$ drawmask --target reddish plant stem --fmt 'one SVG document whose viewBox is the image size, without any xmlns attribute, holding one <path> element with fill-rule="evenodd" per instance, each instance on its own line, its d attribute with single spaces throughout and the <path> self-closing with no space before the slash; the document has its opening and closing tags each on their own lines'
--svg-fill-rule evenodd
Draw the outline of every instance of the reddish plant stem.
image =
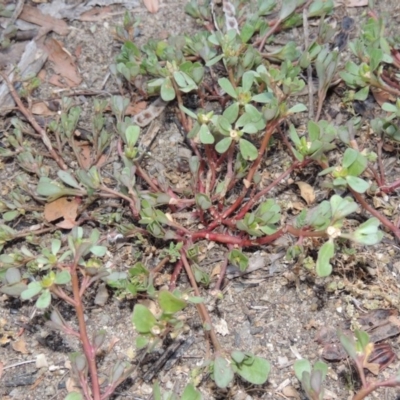
<svg viewBox="0 0 400 400">
<path fill-rule="evenodd" d="M 266 127 L 266 131 L 258 153 L 258 157 L 257 158 L 250 169 L 246 178 L 246 179 L 250 185 L 254 176 L 256 172 L 267 147 L 273 132 L 280 122 L 280 120 L 271 121 L 270 125 Z M 248 190 L 246 187 L 245 187 L 234 203 L 222 214 L 222 218 L 225 219 L 235 211 L 242 203 Z"/>
<path fill-rule="evenodd" d="M 393 183 L 388 186 L 387 186 L 380 188 L 382 192 L 386 193 L 387 194 L 392 192 L 398 188 L 400 187 L 400 179 L 393 182 Z"/>
<path fill-rule="evenodd" d="M 295 162 L 288 170 L 283 173 L 278 177 L 269 185 L 250 199 L 240 211 L 236 217 L 235 215 L 235 221 L 243 218 L 247 211 L 251 209 L 251 208 L 259 199 L 270 191 L 298 167 L 304 167 L 312 161 L 309 159 L 302 162 Z"/>
<path fill-rule="evenodd" d="M 222 285 L 225 277 L 228 264 L 228 255 L 226 255 L 224 259 L 220 269 L 219 278 L 215 286 L 214 290 L 221 290 Z M 229 246 L 229 250 L 231 250 L 233 246 Z"/>
<path fill-rule="evenodd" d="M 200 239 L 205 239 L 216 242 L 234 245 L 238 245 L 240 247 L 248 247 L 271 243 L 286 233 L 289 233 L 297 237 L 320 237 L 322 238 L 327 236 L 326 231 L 313 231 L 301 230 L 289 225 L 280 229 L 276 232 L 274 234 L 255 239 L 245 239 L 235 236 L 224 234 L 217 233 L 213 233 L 209 231 L 202 231 L 196 232 L 191 235 L 191 239 L 194 241 Z"/>
<path fill-rule="evenodd" d="M 395 376 L 384 381 L 380 381 L 368 383 L 367 384 L 366 386 L 362 388 L 359 392 L 355 394 L 352 400 L 362 400 L 375 390 L 382 387 L 396 387 L 400 385 L 399 381 Z"/>
<path fill-rule="evenodd" d="M 136 172 L 138 176 L 139 176 L 146 181 L 153 191 L 158 192 L 160 191 L 158 187 L 141 167 L 138 163 L 135 163 L 136 168 Z"/>
<path fill-rule="evenodd" d="M 30 111 L 25 107 L 15 90 L 13 84 L 9 80 L 5 73 L 0 72 L 0 75 L 3 79 L 9 89 L 10 93 L 22 114 L 26 117 L 28 121 L 32 126 L 40 135 L 43 143 L 49 151 L 51 157 L 55 160 L 59 167 L 63 170 L 69 169 L 62 159 L 57 153 L 52 146 L 51 142 L 46 132 L 37 122 Z"/>
<path fill-rule="evenodd" d="M 80 292 L 79 281 L 77 272 L 78 270 L 78 260 L 74 260 L 74 263 L 70 266 L 71 282 L 75 305 L 74 306 L 78 321 L 80 338 L 86 358 L 88 364 L 91 380 L 92 394 L 92 398 L 89 397 L 90 400 L 101 400 L 100 389 L 95 356 L 95 350 L 88 337 L 84 315 L 84 309 Z"/>
<path fill-rule="evenodd" d="M 400 240 L 400 229 L 398 228 L 384 216 L 378 212 L 378 211 L 368 204 L 362 195 L 354 191 L 353 189 L 349 188 L 351 192 L 356 199 L 361 205 L 364 209 L 368 211 L 371 215 L 377 218 L 384 226 L 392 231 L 396 237 Z"/>
<path fill-rule="evenodd" d="M 262 52 L 263 49 L 266 41 L 271 35 L 275 33 L 282 21 L 279 19 L 277 19 L 274 24 L 270 28 L 264 35 L 261 39 L 260 41 L 256 41 L 255 44 L 258 45 L 259 43 L 258 51 L 261 52 Z"/>
<path fill-rule="evenodd" d="M 200 303 L 196 305 L 201 318 L 203 322 L 208 325 L 207 329 L 205 332 L 209 335 L 215 351 L 217 353 L 222 352 L 222 347 L 218 339 L 214 330 L 210 316 L 204 304 Z M 195 295 L 200 297 L 200 292 L 198 287 L 194 276 L 186 256 L 186 250 L 184 246 L 181 250 L 181 259 L 182 261 L 192 287 L 194 291 Z"/>
<path fill-rule="evenodd" d="M 181 260 L 180 258 L 176 263 L 172 274 L 170 279 L 169 290 L 172 291 L 176 288 L 176 282 L 178 277 L 182 270 L 183 266 L 182 258 Z"/>
<path fill-rule="evenodd" d="M 137 210 L 133 200 L 129 197 L 108 187 L 103 185 L 101 188 L 102 191 L 107 193 L 111 195 L 116 198 L 121 198 L 127 201 L 129 205 L 133 215 L 137 218 L 139 214 Z"/>
<path fill-rule="evenodd" d="M 167 256 L 162 259 L 155 268 L 150 271 L 151 274 L 154 275 L 160 272 L 169 261 L 171 257 Z"/>
<path fill-rule="evenodd" d="M 51 288 L 51 292 L 55 294 L 58 297 L 63 300 L 67 303 L 74 307 L 75 307 L 75 300 L 70 297 L 58 286 L 54 286 Z"/>
</svg>

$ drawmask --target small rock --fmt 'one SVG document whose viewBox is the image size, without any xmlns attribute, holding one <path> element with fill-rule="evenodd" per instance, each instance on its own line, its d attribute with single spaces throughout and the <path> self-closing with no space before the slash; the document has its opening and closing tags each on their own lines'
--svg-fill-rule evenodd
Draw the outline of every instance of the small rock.
<svg viewBox="0 0 400 400">
<path fill-rule="evenodd" d="M 54 396 L 56 392 L 54 387 L 50 385 L 48 386 L 47 386 L 45 390 L 45 394 L 46 396 L 50 397 Z"/>
</svg>

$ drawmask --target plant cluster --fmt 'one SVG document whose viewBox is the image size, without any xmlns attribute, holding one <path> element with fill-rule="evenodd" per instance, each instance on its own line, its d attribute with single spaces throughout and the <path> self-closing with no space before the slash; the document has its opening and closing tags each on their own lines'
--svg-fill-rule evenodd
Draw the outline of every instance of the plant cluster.
<svg viewBox="0 0 400 400">
<path fill-rule="evenodd" d="M 26 300 L 36 298 L 36 308 L 50 308 L 52 297 L 60 298 L 75 308 L 80 330 L 72 329 L 53 306 L 49 323 L 53 328 L 75 336 L 81 341 L 83 352 L 72 354 L 71 361 L 85 399 L 106 399 L 134 370 L 130 365 L 117 363 L 105 384 L 100 388 L 95 355 L 105 339 L 105 332 L 99 332 L 91 339 L 87 335 L 82 299 L 86 290 L 100 280 L 116 290 L 119 297 L 135 297 L 139 292 L 156 302 L 159 311 L 156 315 L 143 305 L 135 304 L 131 321 L 139 334 L 136 346 L 151 351 L 168 336 L 175 338 L 187 329 L 181 311 L 190 303 L 196 304 L 205 331 L 214 348 L 214 358 L 205 365 L 218 387 L 227 389 L 236 375 L 253 384 L 263 384 L 268 378 L 271 364 L 263 358 L 239 350 L 225 351 L 219 342 L 200 294 L 199 285 L 208 286 L 211 278 L 198 266 L 198 242 L 204 240 L 223 244 L 227 250 L 219 279 L 214 288 L 219 296 L 228 262 L 245 271 L 249 260 L 243 249 L 270 244 L 283 235 L 290 234 L 298 241 L 286 251 L 289 258 L 300 263 L 309 250 L 308 237 L 318 249 L 314 273 L 322 278 L 332 274 L 335 255 L 347 241 L 363 245 L 375 245 L 382 239 L 381 225 L 400 239 L 400 228 L 368 203 L 367 196 L 391 193 L 400 183 L 386 184 L 380 152 L 368 147 L 360 148 L 355 137 L 359 122 L 356 118 L 343 127 L 319 118 L 330 84 L 339 75 L 349 88 L 348 98 L 365 99 L 370 89 L 375 88 L 397 95 L 387 80 L 384 67 L 400 68 L 395 39 L 385 39 L 383 19 L 373 15 L 363 27 L 362 35 L 349 45 L 359 62 L 348 62 L 343 70 L 339 71 L 340 52 L 329 47 L 334 32 L 323 18 L 333 10 L 333 1 L 285 1 L 273 19 L 269 17 L 277 7 L 275 1 L 259 1 L 255 4 L 224 1 L 220 13 L 210 0 L 201 3 L 191 0 L 185 9 L 204 29 L 192 36 L 175 36 L 159 41 L 152 39 L 140 48 L 133 42 L 132 33 L 137 22 L 127 13 L 121 26 L 116 28 L 116 37 L 124 43 L 110 70 L 120 87 L 134 87 L 145 99 L 160 96 L 164 104 L 175 101 L 179 120 L 192 151 L 189 161 L 190 186 L 179 193 L 163 179 L 151 176 L 141 165 L 147 151 L 139 145 L 143 126 L 157 115 L 156 106 L 135 117 L 125 116 L 130 101 L 122 95 L 93 102 L 92 130 L 85 139 L 90 143 L 90 163 L 83 155 L 75 134 L 82 110 L 69 97 L 62 100 L 60 118 L 53 120 L 46 130 L 37 125 L 10 82 L 3 75 L 20 110 L 36 130 L 36 135 L 19 118 L 13 118 L 0 157 L 14 159 L 25 173 L 16 178 L 18 187 L 0 202 L 3 223 L 0 227 L 0 262 L 1 292 Z M 304 208 L 291 223 L 284 220 L 280 201 L 274 197 L 273 190 L 295 171 L 304 171 L 309 168 L 317 169 L 326 194 L 325 199 L 311 208 Z M 119 237 L 134 238 L 139 244 L 147 241 L 164 242 L 163 259 L 153 271 L 139 261 L 126 272 L 109 270 L 102 266 L 107 244 Z M 304 16 L 319 20 L 318 35 L 304 50 L 291 41 L 278 50 L 270 51 L 265 46 L 276 33 L 303 24 Z M 308 108 L 297 100 L 306 85 L 301 73 L 309 68 L 315 70 L 318 80 L 317 115 L 307 122 L 305 132 L 295 126 L 293 115 L 305 112 Z M 62 199 L 76 203 L 76 214 L 65 222 L 74 226 L 66 242 L 57 230 L 57 225 L 45 222 L 39 205 L 53 203 Z M 296 373 L 309 399 L 322 399 L 326 365 L 318 361 L 312 369 L 309 362 L 302 361 L 295 364 Z M 371 126 L 382 141 L 399 139 L 397 119 L 400 115 L 400 104 L 386 101 L 381 108 L 389 114 L 372 122 Z M 262 171 L 265 161 L 278 144 L 288 151 L 284 172 L 266 186 L 262 184 Z M 341 335 L 342 343 L 359 370 L 363 388 L 353 399 L 359 400 L 379 386 L 393 385 L 367 385 L 361 366 L 367 356 L 366 345 L 354 351 L 350 340 Z M 155 275 L 168 263 L 175 265 L 169 290 L 158 290 L 154 282 Z M 123 166 L 105 178 L 102 158 L 112 146 Z M 346 220 L 362 206 L 373 216 L 353 228 Z M 36 230 L 19 231 L 11 226 L 20 217 L 39 223 Z M 87 236 L 81 226 L 89 221 L 101 228 L 106 226 L 113 231 L 113 237 L 102 236 L 96 228 Z M 198 223 L 190 227 L 182 226 L 174 216 L 181 211 L 189 212 Z M 174 286 L 183 268 L 189 278 L 192 290 L 180 291 Z M 198 94 L 200 108 L 192 109 L 185 105 L 184 98 L 189 92 Z M 182 399 L 200 397 L 193 382 L 186 387 Z M 42 142 L 48 153 L 40 152 L 29 135 Z M 113 211 L 105 213 L 95 209 L 106 201 Z M 54 234 L 50 242 L 40 241 L 40 233 Z M 156 385 L 154 398 L 173 398 L 173 393 L 162 396 Z M 18 249 L 13 244 L 18 238 L 25 238 L 26 244 Z M 52 158 L 58 168 L 48 167 L 47 158 Z M 68 396 L 68 400 L 82 398 L 76 393 Z M 357 344 L 366 341 L 360 332 Z"/>
</svg>

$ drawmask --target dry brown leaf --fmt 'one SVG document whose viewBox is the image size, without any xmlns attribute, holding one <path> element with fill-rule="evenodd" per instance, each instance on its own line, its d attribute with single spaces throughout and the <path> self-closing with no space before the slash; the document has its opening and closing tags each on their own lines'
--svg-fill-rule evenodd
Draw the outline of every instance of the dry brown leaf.
<svg viewBox="0 0 400 400">
<path fill-rule="evenodd" d="M 381 89 L 377 88 L 371 86 L 371 91 L 375 99 L 380 106 L 381 106 L 386 102 L 396 101 L 396 98 L 388 92 Z"/>
<path fill-rule="evenodd" d="M 44 102 L 33 103 L 31 110 L 33 114 L 37 115 L 48 116 L 53 115 L 56 113 L 52 111 L 51 111 Z"/>
<path fill-rule="evenodd" d="M 220 274 L 221 270 L 221 265 L 219 262 L 213 269 L 211 273 L 211 278 L 215 276 L 218 276 Z"/>
<path fill-rule="evenodd" d="M 92 164 L 91 155 L 91 146 L 89 145 L 81 145 L 80 148 L 81 149 L 80 153 L 82 166 L 86 169 L 88 169 L 90 168 Z M 74 142 L 77 144 L 77 141 Z"/>
<path fill-rule="evenodd" d="M 125 115 L 136 115 L 147 108 L 147 102 L 143 101 L 139 101 L 141 102 L 130 103 L 127 108 L 125 112 Z"/>
<path fill-rule="evenodd" d="M 62 36 L 69 34 L 69 29 L 68 24 L 64 21 L 60 19 L 52 17 L 48 15 L 43 14 L 37 7 L 33 7 L 28 5 L 25 5 L 21 13 L 20 12 L 19 18 L 27 22 L 33 23 L 40 26 L 50 29 Z"/>
<path fill-rule="evenodd" d="M 16 351 L 23 354 L 28 354 L 28 351 L 26 347 L 26 343 L 25 340 L 21 338 L 21 339 L 18 340 L 12 343 L 12 348 Z"/>
<path fill-rule="evenodd" d="M 143 2 L 145 6 L 150 13 L 154 13 L 158 12 L 159 8 L 159 1 L 157 0 L 143 0 Z"/>
<path fill-rule="evenodd" d="M 78 214 L 77 213 L 79 202 L 76 198 L 72 200 L 67 199 L 65 196 L 45 205 L 44 214 L 45 219 L 49 222 L 51 222 L 61 218 L 65 219 L 55 225 L 59 227 L 65 229 L 72 229 L 76 224 L 75 220 Z"/>
<path fill-rule="evenodd" d="M 49 78 L 48 83 L 54 86 L 61 87 L 59 88 L 64 88 L 67 86 L 60 81 L 61 77 L 57 75 L 53 75 Z"/>
<path fill-rule="evenodd" d="M 302 198 L 306 201 L 307 205 L 310 205 L 314 203 L 315 199 L 315 194 L 314 190 L 312 186 L 305 182 L 300 181 L 295 183 L 300 187 L 300 194 Z"/>
<path fill-rule="evenodd" d="M 80 389 L 78 384 L 73 378 L 69 377 L 66 381 L 65 388 L 67 389 L 68 393 L 75 392 L 73 391 L 79 392 Z"/>
<path fill-rule="evenodd" d="M 38 74 L 37 76 L 41 81 L 45 81 L 47 76 L 47 73 L 45 69 L 41 69 Z"/>
<path fill-rule="evenodd" d="M 301 399 L 301 398 L 298 391 L 292 386 L 286 386 L 286 387 L 282 389 L 282 394 L 285 396 L 290 398 Z"/>
<path fill-rule="evenodd" d="M 95 8 L 94 8 L 85 12 L 80 15 L 79 20 L 82 21 L 89 22 L 93 22 L 100 21 L 109 17 L 111 12 L 111 7 L 109 6 L 105 6 L 107 7 Z"/>
<path fill-rule="evenodd" d="M 368 0 L 347 0 L 346 2 L 346 6 L 349 7 L 363 7 L 368 5 Z"/>
<path fill-rule="evenodd" d="M 53 62 L 53 66 L 56 73 L 62 76 L 66 82 L 71 88 L 80 84 L 82 80 L 78 72 L 74 61 L 72 57 L 63 47 L 60 42 L 51 38 L 46 41 L 45 46 L 49 54 L 49 59 Z"/>
</svg>

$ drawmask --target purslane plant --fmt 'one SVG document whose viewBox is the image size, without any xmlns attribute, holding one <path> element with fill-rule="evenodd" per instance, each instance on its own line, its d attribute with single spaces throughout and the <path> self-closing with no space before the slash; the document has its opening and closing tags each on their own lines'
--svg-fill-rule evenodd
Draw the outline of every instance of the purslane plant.
<svg viewBox="0 0 400 400">
<path fill-rule="evenodd" d="M 272 243 L 284 234 L 291 234 L 298 241 L 287 253 L 296 254 L 309 236 L 319 245 L 315 274 L 325 277 L 333 273 L 332 260 L 343 239 L 362 245 L 374 245 L 383 238 L 378 226 L 382 224 L 400 238 L 400 230 L 367 202 L 364 196 L 372 187 L 365 173 L 368 169 L 374 171 L 375 155 L 358 149 L 351 134 L 352 127 L 337 127 L 325 120 L 309 121 L 303 134 L 293 125 L 293 116 L 306 110 L 306 106 L 294 99 L 305 87 L 301 74 L 302 68 L 311 65 L 316 69 L 319 81 L 319 112 L 337 68 L 338 53 L 327 51 L 328 33 L 321 28 L 318 41 L 302 52 L 292 42 L 272 53 L 264 52 L 265 43 L 275 32 L 301 24 L 302 7 L 307 6 L 310 19 L 332 11 L 333 4 L 329 1 L 298 2 L 293 0 L 284 4 L 275 20 L 269 25 L 262 19 L 275 8 L 274 2 L 261 2 L 258 12 L 242 6 L 223 9 L 224 15 L 216 15 L 209 2 L 204 6 L 190 1 L 187 10 L 208 28 L 193 37 L 181 36 L 171 37 L 166 41 L 151 40 L 140 49 L 132 41 L 133 20 L 128 13 L 115 33 L 124 43 L 111 72 L 122 88 L 124 82 L 135 87 L 143 97 L 160 96 L 164 103 L 176 101 L 180 122 L 193 154 L 188 160 L 191 179 L 186 191 L 178 192 L 163 179 L 151 176 L 142 166 L 141 159 L 147 155 L 139 145 L 142 131 L 133 118 L 125 114 L 130 101 L 124 95 L 95 101 L 91 132 L 86 136 L 91 150 L 90 165 L 85 162 L 74 134 L 82 111 L 70 98 L 63 99 L 60 119 L 50 122 L 47 132 L 28 118 L 59 167 L 56 173 L 49 169 L 44 158 L 27 139 L 23 123 L 15 117 L 12 121 L 13 131 L 9 132 L 0 156 L 7 158 L 15 157 L 22 170 L 39 179 L 34 191 L 24 178 L 19 178 L 20 188 L 0 203 L 3 222 L 0 226 L 0 249 L 6 249 L 17 238 L 25 237 L 32 245 L 0 255 L 1 292 L 26 299 L 36 298 L 36 307 L 47 308 L 53 294 L 75 307 L 80 327 L 79 333 L 70 329 L 55 310 L 51 315 L 52 325 L 81 339 L 84 352 L 73 356 L 73 365 L 87 399 L 106 399 L 131 370 L 122 364 L 117 365 L 104 390 L 100 390 L 94 354 L 104 337 L 104 333 L 90 341 L 87 336 L 81 296 L 87 288 L 100 279 L 117 290 L 119 296 L 135 296 L 140 292 L 158 301 L 162 313 L 155 315 L 142 305 L 135 305 L 132 321 L 139 334 L 138 347 L 150 350 L 167 335 L 175 337 L 183 331 L 184 325 L 176 316 L 191 300 L 196 304 L 206 333 L 213 345 L 215 354 L 208 367 L 217 385 L 223 389 L 231 383 L 235 373 L 252 384 L 262 384 L 267 380 L 270 366 L 266 360 L 246 352 L 227 352 L 221 346 L 213 329 L 210 316 L 200 298 L 198 283 L 206 284 L 210 282 L 196 263 L 196 242 L 204 240 L 217 242 L 227 247 L 226 258 L 215 288 L 217 293 L 222 285 L 228 260 L 244 272 L 249 261 L 243 249 Z M 34 201 L 51 203 L 60 198 L 74 198 L 79 202 L 77 226 L 89 221 L 111 226 L 115 235 L 132 238 L 140 243 L 161 239 L 169 249 L 155 271 L 150 271 L 139 261 L 126 273 L 102 269 L 105 247 L 99 244 L 101 235 L 95 230 L 87 240 L 80 227 L 74 228 L 68 240 L 69 250 L 64 251 L 60 238 L 55 237 L 48 248 L 36 242 L 31 231 L 19 232 L 8 224 L 28 212 L 41 224 L 35 233 L 52 232 L 57 227 L 46 225 L 40 213 L 32 205 Z M 272 191 L 295 171 L 315 167 L 326 180 L 323 186 L 329 190 L 330 198 L 302 212 L 291 222 L 282 219 L 282 206 Z M 373 20 L 362 37 L 363 43 L 351 46 L 361 60 L 367 48 L 379 46 L 361 66 L 347 65 L 341 77 L 352 88 L 378 86 L 384 90 L 379 63 L 390 61 L 385 41 L 376 43 L 369 32 L 378 29 Z M 273 136 L 278 131 L 291 159 L 280 175 L 267 185 L 261 183 L 264 160 L 277 148 Z M 106 179 L 100 160 L 110 146 L 114 149 L 123 167 L 112 174 L 112 180 Z M 156 291 L 153 278 L 168 262 L 175 265 L 170 284 L 171 291 Z M 374 216 L 353 229 L 347 229 L 346 218 L 359 209 L 359 204 Z M 321 368 L 314 371 L 306 367 L 305 384 L 317 399 L 322 391 L 314 385 L 317 375 L 322 383 Z M 182 268 L 189 277 L 194 294 L 180 292 L 174 287 Z M 104 199 L 113 199 L 112 213 L 84 212 L 102 203 Z M 184 96 L 196 92 L 201 108 L 194 110 L 184 105 Z M 345 151 L 335 166 L 329 164 L 329 153 L 339 145 Z M 196 223 L 184 227 L 175 216 L 180 211 L 187 211 Z M 25 117 L 30 115 L 9 82 L 11 92 Z M 113 133 L 106 123 L 108 104 L 114 119 Z M 121 204 L 126 205 L 129 222 L 122 223 Z M 237 25 L 234 30 L 218 21 L 228 18 Z M 383 107 L 397 118 L 397 104 Z M 76 161 L 78 169 L 68 168 L 70 156 Z M 21 274 L 19 269 L 25 267 L 28 275 Z"/>
</svg>

